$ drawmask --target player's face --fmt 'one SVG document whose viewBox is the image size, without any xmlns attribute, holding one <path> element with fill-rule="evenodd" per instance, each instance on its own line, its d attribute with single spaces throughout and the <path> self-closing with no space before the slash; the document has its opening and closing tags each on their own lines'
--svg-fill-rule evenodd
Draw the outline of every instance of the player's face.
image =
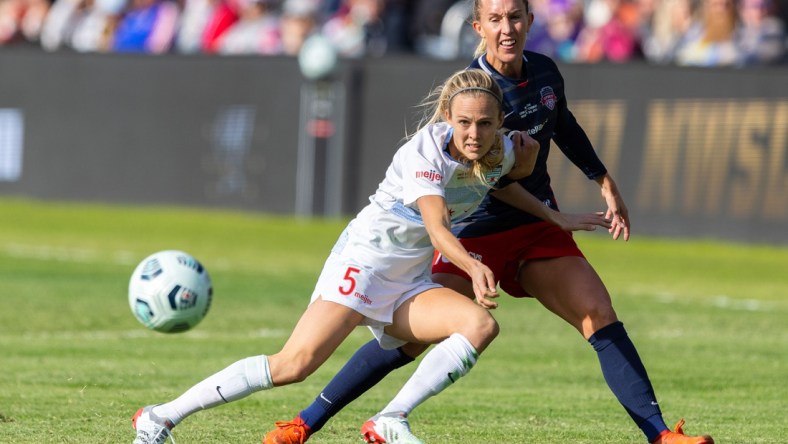
<svg viewBox="0 0 788 444">
<path fill-rule="evenodd" d="M 501 127 L 503 120 L 503 114 L 498 103 L 493 97 L 486 93 L 477 94 L 461 93 L 452 99 L 451 108 L 445 115 L 446 120 L 454 129 L 452 141 L 449 146 L 450 153 L 455 159 L 473 161 L 482 158 L 492 147 L 495 141 L 497 130 Z"/>
<path fill-rule="evenodd" d="M 474 28 L 481 37 L 485 39 L 487 52 L 487 59 L 500 73 L 513 77 L 519 76 L 522 62 L 522 55 L 525 45 L 527 32 L 533 20 L 533 15 L 528 12 L 524 0 L 481 0 L 479 14 L 479 20 L 473 22 Z"/>
</svg>

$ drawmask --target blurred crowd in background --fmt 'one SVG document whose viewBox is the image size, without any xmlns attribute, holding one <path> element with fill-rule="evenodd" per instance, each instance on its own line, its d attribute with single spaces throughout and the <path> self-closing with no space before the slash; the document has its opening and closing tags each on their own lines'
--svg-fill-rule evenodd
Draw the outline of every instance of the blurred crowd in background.
<svg viewBox="0 0 788 444">
<path fill-rule="evenodd" d="M 463 0 L 0 0 L 0 46 L 34 46 L 49 51 L 209 54 L 232 55 L 296 55 L 307 36 L 320 32 L 331 41 L 341 57 L 377 57 L 388 54 L 408 53 L 443 59 L 470 58 L 479 39 L 469 24 L 470 1 Z M 535 19 L 525 47 L 567 63 L 626 62 L 632 60 L 646 60 L 652 63 L 688 66 L 746 66 L 788 63 L 785 24 L 788 20 L 788 0 L 529 0 Z"/>
</svg>

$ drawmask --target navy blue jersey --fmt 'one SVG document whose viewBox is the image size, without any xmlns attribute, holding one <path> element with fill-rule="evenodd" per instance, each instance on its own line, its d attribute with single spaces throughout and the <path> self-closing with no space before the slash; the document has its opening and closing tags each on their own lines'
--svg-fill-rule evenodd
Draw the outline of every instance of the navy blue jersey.
<svg viewBox="0 0 788 444">
<path fill-rule="evenodd" d="M 551 138 L 565 155 L 591 180 L 606 175 L 606 168 L 596 154 L 587 136 L 568 108 L 564 90 L 564 81 L 555 63 L 548 56 L 524 50 L 523 73 L 525 78 L 516 79 L 503 76 L 490 66 L 483 55 L 472 62 L 468 68 L 481 68 L 491 75 L 502 88 L 504 96 L 505 128 L 526 132 L 540 143 L 540 149 L 533 173 L 518 182 L 536 197 L 554 209 L 558 209 L 550 183 L 550 179 L 547 169 Z M 524 224 L 539 222 L 541 219 L 510 206 L 488 195 L 476 211 L 456 226 L 453 231 L 460 237 L 476 237 L 508 230 Z"/>
</svg>

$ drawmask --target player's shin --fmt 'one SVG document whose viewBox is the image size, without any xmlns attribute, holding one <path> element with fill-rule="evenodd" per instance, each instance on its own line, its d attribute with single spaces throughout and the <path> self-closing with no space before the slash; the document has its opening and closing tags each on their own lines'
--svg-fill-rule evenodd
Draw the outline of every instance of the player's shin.
<svg viewBox="0 0 788 444">
<path fill-rule="evenodd" d="M 234 401 L 245 397 L 255 392 L 273 387 L 267 356 L 261 355 L 240 360 L 198 383 L 174 400 L 168 403 L 155 407 L 154 412 L 158 415 L 170 419 L 175 425 L 188 416 L 198 411 Z"/>
<path fill-rule="evenodd" d="M 428 398 L 437 394 L 469 372 L 478 359 L 478 353 L 471 343 L 463 335 L 456 333 L 434 347 L 423 359 L 414 373 L 396 396 L 380 413 L 400 413 L 408 414 Z"/>
</svg>

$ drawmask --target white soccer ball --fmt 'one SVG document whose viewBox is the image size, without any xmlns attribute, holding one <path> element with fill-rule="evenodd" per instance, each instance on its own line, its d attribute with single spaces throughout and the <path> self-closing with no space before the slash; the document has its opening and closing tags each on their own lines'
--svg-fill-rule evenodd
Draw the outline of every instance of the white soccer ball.
<svg viewBox="0 0 788 444">
<path fill-rule="evenodd" d="M 168 250 L 154 253 L 141 261 L 130 277 L 128 297 L 131 310 L 138 321 L 150 329 L 160 332 L 168 333 L 183 332 L 196 326 L 205 316 L 210 308 L 213 290 L 211 280 L 207 271 L 193 256 L 182 251 Z"/>
</svg>

